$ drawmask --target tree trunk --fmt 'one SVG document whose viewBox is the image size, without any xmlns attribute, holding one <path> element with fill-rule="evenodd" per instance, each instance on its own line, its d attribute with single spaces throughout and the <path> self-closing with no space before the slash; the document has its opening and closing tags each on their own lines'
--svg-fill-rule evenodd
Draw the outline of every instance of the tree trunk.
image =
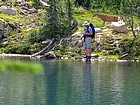
<svg viewBox="0 0 140 105">
<path fill-rule="evenodd" d="M 36 57 L 35 56 L 43 54 L 47 52 L 47 50 L 51 48 L 55 45 L 56 39 L 53 38 L 50 42 L 45 48 L 38 52 L 32 55 L 32 57 Z"/>
</svg>

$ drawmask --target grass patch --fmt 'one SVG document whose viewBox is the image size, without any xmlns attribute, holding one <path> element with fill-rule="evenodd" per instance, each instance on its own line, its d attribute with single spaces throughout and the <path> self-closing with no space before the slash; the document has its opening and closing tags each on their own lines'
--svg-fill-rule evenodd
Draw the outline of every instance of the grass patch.
<svg viewBox="0 0 140 105">
<path fill-rule="evenodd" d="M 9 22 L 9 21 L 13 23 L 16 22 L 23 22 L 24 20 L 23 16 L 19 14 L 15 15 L 9 15 L 4 13 L 0 13 L 0 18 L 4 19 L 5 21 Z"/>
<path fill-rule="evenodd" d="M 74 11 L 74 17 L 78 20 L 79 26 L 80 27 L 82 27 L 82 23 L 83 25 L 84 21 L 88 21 L 93 23 L 95 27 L 102 27 L 103 22 L 101 22 L 101 19 L 97 17 L 93 17 L 93 14 L 96 12 L 93 10 L 88 11 L 90 10 L 86 10 L 82 8 L 75 8 Z"/>
<path fill-rule="evenodd" d="M 42 73 L 44 69 L 43 65 L 39 63 L 31 62 L 16 61 L 5 61 L 7 60 L 3 61 L 1 59 L 0 67 L 0 71 L 17 71 L 24 72 L 22 71 L 27 72 L 38 73 Z"/>
</svg>

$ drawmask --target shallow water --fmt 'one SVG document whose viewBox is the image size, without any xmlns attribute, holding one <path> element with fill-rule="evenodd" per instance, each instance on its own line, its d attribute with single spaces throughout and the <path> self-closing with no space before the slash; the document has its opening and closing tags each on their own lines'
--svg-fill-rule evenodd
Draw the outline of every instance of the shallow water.
<svg viewBox="0 0 140 105">
<path fill-rule="evenodd" d="M 140 100 L 140 63 L 132 62 L 116 62 L 98 61 L 86 62 L 82 61 L 70 60 L 50 60 L 46 61 L 40 61 L 45 66 L 45 70 L 43 74 L 37 74 L 26 72 L 15 72 L 17 71 L 11 72 L 0 72 L 0 105 L 139 105 L 140 103 L 139 98 Z"/>
</svg>

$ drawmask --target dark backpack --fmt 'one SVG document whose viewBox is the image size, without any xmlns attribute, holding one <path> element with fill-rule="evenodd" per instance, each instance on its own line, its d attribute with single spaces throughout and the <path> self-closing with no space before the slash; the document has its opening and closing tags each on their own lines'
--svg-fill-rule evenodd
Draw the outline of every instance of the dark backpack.
<svg viewBox="0 0 140 105">
<path fill-rule="evenodd" d="M 95 29 L 93 24 L 91 23 L 88 25 L 90 26 L 92 30 L 92 34 L 93 33 L 91 37 L 94 38 L 95 38 Z"/>
</svg>

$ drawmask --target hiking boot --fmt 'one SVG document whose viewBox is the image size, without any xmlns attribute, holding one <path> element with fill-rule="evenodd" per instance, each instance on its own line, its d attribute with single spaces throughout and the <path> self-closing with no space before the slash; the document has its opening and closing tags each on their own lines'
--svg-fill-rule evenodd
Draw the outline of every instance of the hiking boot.
<svg viewBox="0 0 140 105">
<path fill-rule="evenodd" d="M 91 57 L 92 56 L 86 56 L 86 61 L 90 61 Z"/>
</svg>

